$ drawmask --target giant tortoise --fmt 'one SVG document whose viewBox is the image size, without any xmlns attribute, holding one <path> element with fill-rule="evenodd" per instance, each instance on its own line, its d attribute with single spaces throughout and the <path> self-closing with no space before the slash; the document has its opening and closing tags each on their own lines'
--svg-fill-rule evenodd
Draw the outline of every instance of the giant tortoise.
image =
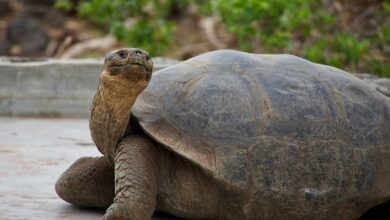
<svg viewBox="0 0 390 220">
<path fill-rule="evenodd" d="M 147 53 L 139 49 L 122 49 L 107 54 L 99 86 L 91 108 L 90 128 L 93 140 L 104 156 L 99 158 L 80 158 L 57 180 L 56 191 L 60 197 L 73 204 L 86 207 L 109 207 L 103 219 L 150 219 L 156 208 L 179 217 L 191 219 L 357 219 L 370 208 L 390 200 L 390 99 L 351 74 L 332 67 L 313 63 L 291 55 L 261 55 L 228 50 L 220 50 L 204 54 L 156 72 L 152 74 L 152 61 Z"/>
</svg>

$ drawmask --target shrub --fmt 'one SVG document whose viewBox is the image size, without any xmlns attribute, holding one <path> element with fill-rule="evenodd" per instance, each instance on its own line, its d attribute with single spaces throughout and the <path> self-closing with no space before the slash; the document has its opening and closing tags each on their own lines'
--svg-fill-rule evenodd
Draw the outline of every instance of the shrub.
<svg viewBox="0 0 390 220">
<path fill-rule="evenodd" d="M 83 1 L 75 6 L 70 0 L 56 0 L 56 6 L 68 11 L 76 8 L 79 15 L 89 19 L 108 28 L 110 32 L 120 40 L 124 42 L 129 46 L 135 46 L 140 47 L 148 51 L 153 55 L 162 54 L 168 49 L 173 40 L 173 32 L 176 26 L 168 18 L 172 4 L 182 5 L 186 1 L 174 0 L 151 0 L 95 0 Z"/>
<path fill-rule="evenodd" d="M 362 24 L 361 28 L 355 29 L 340 25 L 342 19 L 348 11 L 338 11 L 331 7 L 338 1 L 329 1 L 331 6 L 326 6 L 321 1 L 313 0 L 276 0 L 272 1 L 264 0 L 215 0 L 209 2 L 205 8 L 208 13 L 218 15 L 230 31 L 236 34 L 239 48 L 245 51 L 261 53 L 291 53 L 303 56 L 312 61 L 349 69 L 350 71 L 371 72 L 381 75 L 390 76 L 389 42 L 390 38 L 390 2 L 384 1 L 374 6 L 377 11 L 368 19 L 377 22 L 373 34 L 368 35 L 369 30 Z M 356 18 L 361 15 L 357 14 Z"/>
<path fill-rule="evenodd" d="M 237 48 L 244 51 L 260 53 L 292 53 L 306 58 L 312 61 L 331 65 L 352 71 L 375 73 L 381 75 L 390 76 L 390 3 L 384 0 L 358 1 L 354 2 L 330 0 L 326 1 L 310 0 L 212 0 L 208 1 L 198 0 L 87 0 L 75 5 L 69 0 L 57 0 L 57 6 L 69 10 L 76 8 L 80 15 L 105 26 L 118 38 L 130 46 L 142 47 L 147 50 L 153 55 L 163 55 L 169 48 L 174 41 L 175 23 L 179 22 L 172 14 L 172 7 L 184 11 L 190 6 L 196 6 L 198 16 L 218 16 L 222 23 L 237 39 Z M 355 21 L 362 22 L 357 25 L 351 25 Z"/>
</svg>

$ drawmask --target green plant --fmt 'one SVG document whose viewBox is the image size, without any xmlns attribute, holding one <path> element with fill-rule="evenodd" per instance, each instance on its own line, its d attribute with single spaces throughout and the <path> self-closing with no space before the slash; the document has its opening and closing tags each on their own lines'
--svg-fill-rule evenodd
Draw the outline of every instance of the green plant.
<svg viewBox="0 0 390 220">
<path fill-rule="evenodd" d="M 68 0 L 56 0 L 55 5 L 53 5 L 57 8 L 62 9 L 66 11 L 69 11 L 73 9 L 74 7 L 74 5 L 72 1 Z"/>
<path fill-rule="evenodd" d="M 354 71 L 372 72 L 381 75 L 390 76 L 389 65 L 389 55 L 386 56 L 386 50 L 389 50 L 390 38 L 390 3 L 386 1 L 379 6 L 374 18 L 378 24 L 376 32 L 368 37 L 363 27 L 357 31 L 341 25 L 339 23 L 344 13 L 349 13 L 346 11 L 341 13 L 334 10 L 329 6 L 325 7 L 321 1 L 311 0 L 276 0 L 272 1 L 264 0 L 212 0 L 204 8 L 207 13 L 218 15 L 229 30 L 237 36 L 238 46 L 241 50 L 262 53 L 293 53 L 307 58 L 313 61 L 344 68 Z"/>
<path fill-rule="evenodd" d="M 207 16 L 214 16 L 218 17 L 227 30 L 235 37 L 236 41 L 231 47 L 250 52 L 261 53 L 292 53 L 316 62 L 332 65 L 355 72 L 369 72 L 385 76 L 390 76 L 390 45 L 390 2 L 377 0 L 368 2 L 362 1 L 352 5 L 358 9 L 360 14 L 354 14 L 356 10 L 347 5 L 343 8 L 333 6 L 339 4 L 348 4 L 348 1 L 341 1 L 329 0 L 326 6 L 324 1 L 312 0 L 212 0 L 208 1 L 202 0 L 86 0 L 76 4 L 69 0 L 57 0 L 57 6 L 67 10 L 77 9 L 80 15 L 102 25 L 119 39 L 131 47 L 135 46 L 146 49 L 153 55 L 164 55 L 174 42 L 175 31 L 182 31 L 175 28 L 180 18 L 173 16 L 172 7 L 184 12 L 190 5 L 201 10 L 194 10 L 198 17 Z M 344 21 L 358 19 L 361 13 L 366 15 L 368 11 L 369 19 L 363 19 L 360 25 L 352 27 Z M 369 10 L 365 10 L 368 6 L 373 7 Z M 348 14 L 350 18 L 345 19 Z"/>
<path fill-rule="evenodd" d="M 166 1 L 155 0 L 151 1 L 145 0 L 86 0 L 75 6 L 68 0 L 58 0 L 56 6 L 69 11 L 72 7 L 76 7 L 79 15 L 89 19 L 108 28 L 109 31 L 120 40 L 124 42 L 131 47 L 140 47 L 148 51 L 153 55 L 162 55 L 168 48 L 173 40 L 173 33 L 175 29 L 173 22 L 167 19 L 171 7 L 176 1 L 172 0 Z M 177 3 L 180 5 L 183 3 Z"/>
<path fill-rule="evenodd" d="M 308 37 L 313 27 L 313 22 L 320 14 L 313 14 L 310 7 L 317 1 L 311 0 L 299 0 L 295 1 L 287 0 L 277 0 L 273 1 L 263 0 L 249 0 L 245 1 L 237 0 L 215 0 L 210 2 L 211 6 L 208 8 L 221 17 L 222 21 L 230 31 L 236 34 L 238 38 L 238 45 L 241 50 L 261 52 L 275 52 L 287 49 L 293 49 L 292 40 L 299 37 L 304 38 Z"/>
</svg>

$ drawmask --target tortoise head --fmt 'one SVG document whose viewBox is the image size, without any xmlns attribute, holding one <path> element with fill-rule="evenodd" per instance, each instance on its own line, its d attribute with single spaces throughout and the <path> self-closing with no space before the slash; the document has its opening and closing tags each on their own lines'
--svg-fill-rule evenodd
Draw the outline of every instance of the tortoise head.
<svg viewBox="0 0 390 220">
<path fill-rule="evenodd" d="M 127 48 L 114 51 L 107 54 L 104 63 L 103 71 L 101 75 L 100 82 L 91 107 L 90 126 L 91 136 L 98 148 L 108 159 L 112 164 L 115 154 L 117 145 L 124 136 L 130 119 L 131 109 L 134 104 L 137 97 L 147 86 L 151 78 L 153 65 L 152 61 L 148 53 L 140 49 L 132 48 Z"/>
<path fill-rule="evenodd" d="M 108 53 L 105 58 L 104 65 L 104 69 L 103 73 L 108 74 L 108 76 L 122 78 L 122 79 L 131 81 L 133 83 L 144 82 L 148 82 L 151 77 L 153 67 L 153 63 L 148 53 L 147 52 L 137 48 L 124 48 Z"/>
</svg>

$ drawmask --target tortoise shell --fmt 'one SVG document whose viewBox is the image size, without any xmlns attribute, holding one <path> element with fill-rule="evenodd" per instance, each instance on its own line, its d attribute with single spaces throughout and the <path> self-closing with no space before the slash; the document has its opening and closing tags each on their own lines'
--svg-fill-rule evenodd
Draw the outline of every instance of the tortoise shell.
<svg viewBox="0 0 390 220">
<path fill-rule="evenodd" d="M 288 205 L 293 205 L 296 209 L 317 210 L 329 205 L 321 211 L 326 212 L 331 207 L 336 207 L 341 212 L 354 209 L 350 207 L 344 207 L 347 201 L 357 201 L 356 209 L 365 209 L 373 205 L 390 199 L 390 99 L 380 93 L 361 80 L 348 73 L 332 67 L 316 64 L 291 55 L 260 55 L 228 50 L 220 50 L 201 55 L 154 73 L 148 87 L 138 98 L 132 110 L 133 115 L 147 134 L 163 146 L 199 166 L 216 179 L 248 194 L 253 202 L 247 206 L 248 212 L 256 210 L 260 205 L 264 207 L 273 206 L 283 208 Z"/>
</svg>

